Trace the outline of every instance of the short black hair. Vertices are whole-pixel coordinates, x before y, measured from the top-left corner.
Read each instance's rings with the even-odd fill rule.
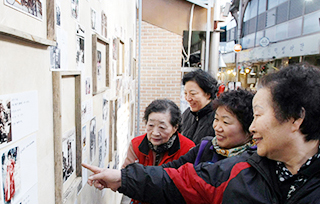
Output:
[[[223,106],[233,114],[235,115],[237,119],[241,124],[243,129],[246,133],[250,133],[249,128],[253,120],[253,113],[252,102],[255,92],[247,90],[242,89],[239,89],[235,90],[230,90],[226,92],[221,93],[221,95],[213,101],[213,108],[216,110],[218,107]]]
[[[149,115],[154,112],[161,113],[169,112],[171,117],[170,122],[173,127],[175,127],[179,128],[181,120],[181,112],[178,106],[172,101],[168,99],[156,99],[149,104],[145,110],[143,119],[144,119],[146,123],[147,123]]]
[[[300,63],[298,64],[293,64],[281,69],[277,72],[266,75],[260,80],[258,89],[262,87],[270,90],[272,97],[273,105],[272,103],[276,119],[281,123],[290,119],[291,118],[295,119],[302,118],[304,113],[304,119],[300,127],[300,130],[302,134],[306,135],[305,140],[307,141],[320,139],[320,88],[320,69],[307,63]]]
[[[182,80],[182,84],[185,85],[188,81],[192,81],[196,82],[199,86],[205,93],[210,94],[210,99],[214,99],[216,96],[217,91],[218,87],[218,83],[216,79],[211,76],[208,72],[201,70],[203,69],[198,69],[198,70],[190,72],[184,75]]]

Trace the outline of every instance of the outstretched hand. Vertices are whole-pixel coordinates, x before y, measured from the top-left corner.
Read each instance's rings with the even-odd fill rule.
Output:
[[[99,167],[83,163],[82,162],[82,166],[93,172],[93,175],[89,176],[87,183],[91,186],[94,185],[97,189],[101,190],[104,188],[109,188],[113,191],[115,192],[121,185],[121,171],[119,170],[104,168],[99,168]]]

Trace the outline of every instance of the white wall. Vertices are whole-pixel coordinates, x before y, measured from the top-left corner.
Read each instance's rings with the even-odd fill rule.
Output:
[[[109,137],[110,118],[103,120],[102,115],[103,97],[109,101],[118,100],[118,106],[117,137],[108,142],[117,141],[113,144],[110,158],[104,158],[103,165],[120,168],[129,143],[134,134],[129,128],[134,127],[135,114],[135,90],[133,77],[129,75],[130,64],[129,49],[130,40],[133,40],[132,57],[135,57],[136,37],[136,1],[128,0],[79,0],[79,18],[75,19],[71,14],[72,0],[54,0],[61,9],[61,26],[56,26],[55,30],[57,37],[57,41],[47,39],[47,4],[53,0],[41,0],[42,6],[42,19],[38,18],[29,14],[25,7],[17,5],[11,6],[12,0],[4,0],[0,5],[0,99],[19,98],[21,94],[31,92],[37,95],[30,95],[31,106],[38,112],[36,116],[29,114],[27,108],[23,107],[21,111],[25,114],[24,124],[35,124],[36,128],[24,127],[27,131],[21,137],[17,137],[15,132],[19,125],[12,125],[13,133],[13,141],[0,144],[0,156],[5,155],[12,148],[18,146],[21,152],[23,147],[22,142],[34,139],[34,146],[30,145],[34,153],[30,153],[29,158],[35,158],[35,164],[30,160],[32,168],[26,167],[22,164],[30,162],[22,157],[17,157],[15,172],[17,188],[12,200],[13,204],[22,201],[32,203],[43,203],[52,204],[56,203],[56,191],[62,191],[62,198],[64,203],[77,204],[106,203],[120,203],[122,195],[109,190],[99,191],[87,185],[79,186],[79,182],[82,178],[73,174],[63,186],[57,186],[55,167],[62,164],[57,161],[55,149],[63,144],[55,144],[54,126],[55,122],[53,111],[56,102],[53,93],[53,85],[52,72],[75,72],[81,74],[81,103],[88,102],[92,104],[92,110],[86,121],[82,121],[81,127],[86,126],[86,149],[82,151],[82,158],[76,154],[77,159],[99,166],[99,156],[98,130],[104,129],[104,139]],[[97,94],[92,95],[92,34],[98,34],[104,41],[109,43],[109,66],[110,74],[109,81],[110,85]],[[75,126],[76,120],[74,110],[75,102],[73,98],[75,85],[74,77],[62,79],[61,84],[61,122],[61,137]],[[112,70],[117,61],[113,59],[113,38],[119,38],[124,44],[124,59],[125,71],[121,76],[117,76]],[[76,60],[77,46],[76,32],[78,23],[84,30],[84,63],[79,65]],[[61,50],[60,62],[61,68],[54,70],[50,69],[50,45],[54,45],[58,42]],[[90,120],[96,117],[96,152],[92,162],[90,160]],[[107,17],[107,39],[101,32],[101,14],[103,10]],[[0,203],[3,203],[4,192],[1,185],[5,185],[6,171],[2,171],[0,181]],[[91,8],[96,11],[96,30],[91,29]],[[91,83],[90,95],[85,93],[85,82],[87,78]],[[29,179],[33,179],[36,185],[32,186],[33,191],[26,187]],[[87,178],[92,172],[83,172],[82,177]],[[20,171],[29,171],[30,178]],[[133,103],[133,111],[129,110]],[[12,123],[16,120],[12,118]],[[132,116],[134,120],[130,120]]]

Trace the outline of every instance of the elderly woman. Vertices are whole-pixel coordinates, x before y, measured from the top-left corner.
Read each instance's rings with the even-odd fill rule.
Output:
[[[201,139],[206,136],[214,136],[214,131],[212,125],[214,118],[214,112],[212,108],[212,100],[216,97],[217,87],[217,80],[212,77],[209,73],[200,69],[188,73],[183,77],[182,82],[184,88],[185,100],[189,103],[189,108],[186,109],[182,115],[181,132],[182,134],[192,140],[196,144],[200,143]]]
[[[252,135],[249,130],[249,127],[253,119],[252,100],[254,95],[253,92],[239,89],[240,90],[234,90],[222,93],[220,96],[213,101],[213,105],[215,112],[215,116],[213,126],[217,137],[207,136],[202,139],[200,144],[193,148],[186,154],[180,157],[179,159],[162,165],[162,167],[169,167],[178,168],[182,165],[188,162],[196,165],[202,162],[209,162],[214,163],[220,160],[233,156],[239,155],[249,148],[254,148],[254,142],[252,139]]]
[[[144,119],[146,123],[146,133],[131,140],[131,142],[127,152],[127,156],[123,165],[122,166],[123,168],[132,163],[137,162],[146,166],[157,166],[177,159],[188,152],[195,144],[190,140],[182,135],[177,131],[179,127],[181,116],[180,109],[173,101],[166,99],[158,99],[151,102],[145,110],[144,115]],[[138,203],[138,201],[132,200],[132,203]]]
[[[137,198],[155,203],[296,203],[320,203],[320,153],[319,149],[320,131],[320,70],[307,64],[291,65],[277,72],[267,75],[260,80],[260,86],[253,100],[254,119],[250,127],[257,144],[257,152],[246,151],[239,156],[222,160],[214,164],[202,163],[195,167],[191,164],[185,164],[178,169],[157,167],[145,167],[134,164],[121,171],[116,171],[91,167],[95,174],[89,177],[88,183],[99,188],[107,187],[129,195],[133,195]],[[130,188],[138,182],[142,188],[136,189]],[[135,175],[134,179],[131,175]]]

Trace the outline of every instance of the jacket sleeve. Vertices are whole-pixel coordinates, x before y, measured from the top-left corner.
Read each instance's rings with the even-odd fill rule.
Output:
[[[118,191],[134,199],[155,204],[175,204],[177,203],[182,204],[186,203],[184,199],[175,185],[164,169],[160,166],[144,166],[138,163],[134,163],[129,165],[125,168],[121,170],[121,186]]]
[[[184,155],[183,155],[177,160],[172,161],[162,165],[163,168],[168,168],[166,167],[175,168],[177,169],[181,166],[189,162],[190,163],[194,163],[195,159],[196,159],[199,147],[199,144],[191,149]]]
[[[126,157],[124,162],[121,168],[124,168],[129,164],[136,162],[138,162],[138,158],[134,151],[133,147],[132,142],[131,142],[128,148],[127,155],[127,157]]]

